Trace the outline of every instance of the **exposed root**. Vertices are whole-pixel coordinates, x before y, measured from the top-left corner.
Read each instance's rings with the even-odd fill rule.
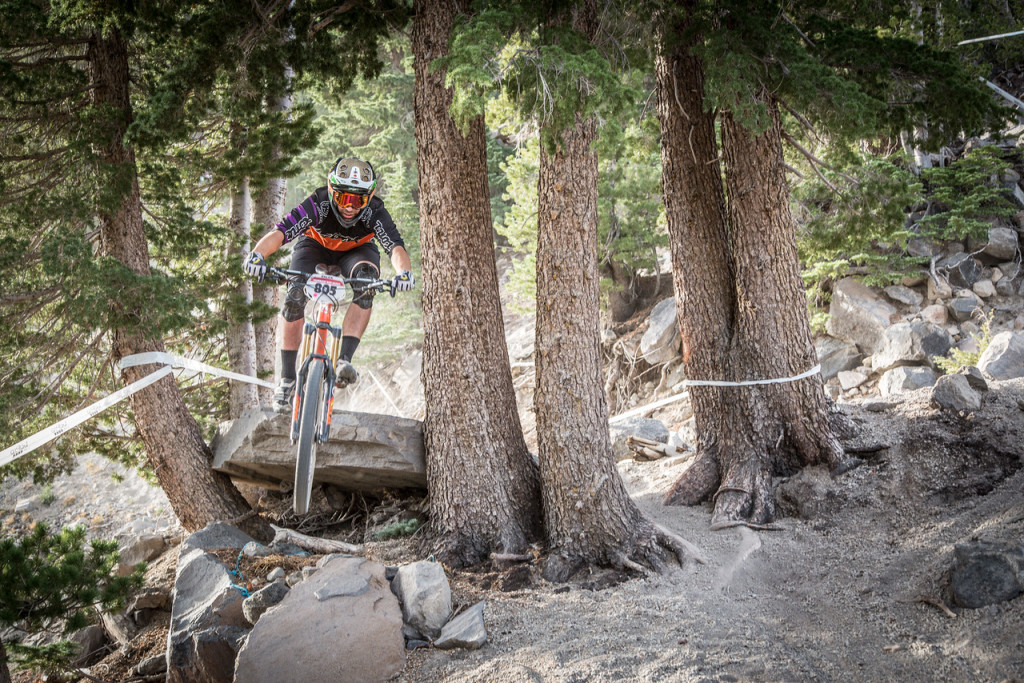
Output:
[[[626,555],[620,552],[615,556],[613,564],[617,566],[631,570],[644,576],[647,576],[651,573],[649,569],[632,560]]]
[[[697,546],[659,525],[654,525],[656,531],[658,543],[663,546],[673,551],[680,565],[685,565],[687,561],[691,560],[699,564],[706,564],[706,560],[700,550]]]
[[[769,484],[764,486],[755,486],[753,491],[747,491],[739,487],[724,487],[716,494],[715,505],[710,526],[713,530],[738,526],[754,527],[767,525],[774,520],[775,504],[773,493]]]
[[[697,458],[690,467],[686,469],[665,495],[664,504],[669,505],[696,505],[708,499],[718,488],[720,481],[719,467],[717,459],[707,451],[703,451]]]

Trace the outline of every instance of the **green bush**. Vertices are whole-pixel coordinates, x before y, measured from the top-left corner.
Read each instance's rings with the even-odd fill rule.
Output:
[[[946,167],[927,169],[922,170],[922,176],[926,183],[930,202],[937,204],[939,212],[921,219],[919,223],[922,235],[941,240],[958,240],[965,237],[986,238],[991,217],[1009,217],[1015,210],[1009,198],[1009,191],[1000,184],[1003,173],[1010,168],[1010,163],[1000,157],[999,147],[989,146],[974,149]]]
[[[854,267],[868,284],[885,286],[898,280],[908,271],[920,265],[923,261],[908,256],[905,251],[907,243],[914,235],[906,225],[906,210],[921,201],[921,185],[912,174],[893,161],[881,158],[854,159],[846,168],[833,171],[821,169],[832,188],[815,175],[795,186],[792,196],[794,213],[798,221],[798,248],[812,310],[812,319],[823,325],[824,319],[820,312],[828,303],[828,296],[822,287],[825,283],[842,278]]]
[[[70,527],[52,535],[44,524],[38,524],[26,537],[0,537],[0,627],[11,627],[22,636],[46,630],[71,634],[87,625],[98,607],[108,610],[122,608],[128,595],[143,584],[144,566],[140,565],[131,576],[120,577],[114,572],[119,558],[117,541],[95,540],[87,543],[85,527]],[[5,643],[13,661],[20,665],[54,672],[71,670],[77,648],[67,640],[42,646],[30,646],[19,643],[17,638]],[[0,662],[0,667],[7,667],[7,662]]]
[[[955,373],[963,366],[977,366],[980,357],[992,342],[992,324],[993,312],[990,312],[981,323],[979,334],[971,334],[978,344],[978,351],[973,353],[953,347],[945,357],[933,357],[934,364],[945,374]]]

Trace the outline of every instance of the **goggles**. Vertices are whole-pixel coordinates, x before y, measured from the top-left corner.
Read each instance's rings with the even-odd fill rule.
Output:
[[[348,208],[355,209],[362,209],[368,203],[369,195],[360,195],[348,192],[332,191],[332,200],[339,209],[344,209]]]

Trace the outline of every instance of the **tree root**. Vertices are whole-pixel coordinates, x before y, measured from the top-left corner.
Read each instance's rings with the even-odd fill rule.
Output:
[[[706,560],[697,546],[659,525],[655,524],[656,537],[659,544],[673,551],[680,565],[685,565],[688,560],[692,560],[699,564],[706,564]]]
[[[682,505],[691,506],[696,505],[710,498],[718,488],[720,482],[719,465],[717,459],[707,451],[701,452],[691,466],[685,470],[679,478],[670,488],[663,501],[665,505]]]

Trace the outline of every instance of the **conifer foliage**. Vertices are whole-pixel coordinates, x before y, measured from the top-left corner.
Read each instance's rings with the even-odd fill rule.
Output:
[[[87,625],[97,608],[110,610],[122,607],[129,593],[142,585],[145,565],[140,565],[128,576],[117,576],[118,546],[116,541],[93,540],[88,542],[84,527],[69,527],[52,534],[45,525],[39,524],[27,535],[20,538],[4,537],[0,539],[0,627],[13,627],[15,634],[28,635],[44,629],[69,635]],[[0,642],[0,681],[10,681],[4,654],[5,645],[13,660],[30,667],[59,672],[69,670],[79,653],[71,642],[65,640],[42,646],[22,645],[16,641]]]

